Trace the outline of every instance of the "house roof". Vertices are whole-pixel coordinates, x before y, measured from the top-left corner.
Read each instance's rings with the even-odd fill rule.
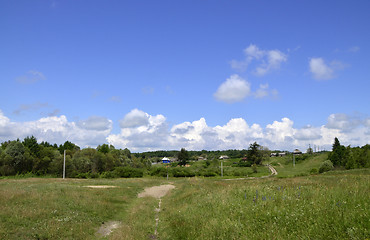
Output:
[[[171,160],[169,158],[165,157],[162,159],[162,161],[167,160]]]

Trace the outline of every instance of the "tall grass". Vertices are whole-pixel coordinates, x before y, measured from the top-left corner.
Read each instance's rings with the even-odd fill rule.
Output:
[[[127,216],[133,202],[137,198],[137,193],[147,186],[159,184],[160,181],[155,179],[124,179],[108,180],[104,179],[96,180],[88,180],[35,179],[30,178],[26,179],[6,179],[0,180],[0,239],[89,239],[94,238],[97,228],[104,222],[111,220],[122,220]],[[118,188],[98,189],[94,189],[83,187],[87,185],[113,185]]]
[[[165,208],[161,215],[162,220],[159,231],[161,239],[365,239],[370,237],[370,210],[369,201],[370,171],[355,171],[351,174],[339,175],[324,174],[317,176],[286,179],[268,179],[231,181],[218,181],[194,178],[181,183],[182,190],[174,192],[172,198],[165,201]]]

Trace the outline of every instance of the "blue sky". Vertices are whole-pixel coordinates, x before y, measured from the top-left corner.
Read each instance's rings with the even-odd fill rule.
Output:
[[[336,135],[343,144],[362,145],[370,142],[369,93],[369,78],[370,34],[368,30],[370,1],[130,1],[92,1],[24,0],[24,1],[0,1],[0,80],[2,84],[0,99],[0,141],[35,135],[39,140],[62,143],[68,139],[83,147],[109,143],[121,148],[127,147],[134,151],[187,148],[192,149],[211,149],[247,148],[250,143],[256,141],[272,149],[307,148],[309,144],[329,149]]]

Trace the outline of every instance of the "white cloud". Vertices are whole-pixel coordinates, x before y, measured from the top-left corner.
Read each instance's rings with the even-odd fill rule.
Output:
[[[334,69],[326,64],[322,58],[311,58],[309,62],[309,67],[314,79],[319,80],[326,80],[334,78]]]
[[[255,69],[255,75],[262,76],[266,74],[270,71],[274,69],[279,69],[282,62],[283,62],[287,61],[287,57],[285,54],[278,50],[272,50],[266,52],[267,59],[267,63],[263,63]]]
[[[98,116],[92,116],[85,120],[77,122],[77,126],[84,129],[89,130],[103,131],[111,129],[113,124],[112,120],[110,120],[104,117]]]
[[[43,73],[35,70],[30,70],[24,75],[20,76],[16,78],[16,81],[23,84],[30,84],[35,83],[41,80],[45,80],[46,78]]]
[[[362,120],[360,116],[357,116],[353,115],[353,116],[341,113],[336,113],[338,114],[331,114],[328,118],[328,122],[326,125],[327,128],[333,129],[337,129],[343,131],[349,131],[363,124],[366,126],[366,121],[368,120]]]
[[[121,120],[120,121],[120,127],[123,128],[133,128],[137,127],[144,126],[148,125],[149,121],[149,115],[146,113],[142,111],[137,109],[133,109],[132,111],[125,115],[125,117]]]
[[[217,100],[222,101],[228,103],[232,103],[241,101],[250,94],[251,90],[250,89],[250,83],[239,76],[240,75],[234,74],[236,75],[233,75],[220,85],[214,96]]]
[[[35,121],[23,122],[13,122],[8,118],[0,111],[0,141],[4,141],[18,139],[16,138],[22,139],[28,136],[34,135],[39,141],[46,141],[53,143],[61,144],[68,140],[75,143],[81,147],[94,146],[105,143],[106,141],[106,136],[111,132],[112,128],[111,120],[107,120],[110,122],[110,126],[103,127],[98,124],[94,123],[94,117],[82,122],[77,123],[68,121],[65,115],[58,116],[46,117]]]
[[[254,72],[257,76],[262,76],[275,69],[279,69],[282,63],[287,61],[287,55],[279,50],[263,50],[259,49],[256,45],[250,44],[245,50],[244,48],[245,59],[241,61],[233,60],[231,62],[231,67],[238,70],[242,71],[246,70],[249,65],[254,61],[256,62],[257,66]]]
[[[278,91],[275,89],[270,90],[269,88],[269,84],[260,84],[259,88],[258,88],[253,94],[255,98],[263,98],[271,96],[272,97],[276,97],[278,95]]]
[[[126,115],[120,133],[112,134],[112,121],[104,117],[93,116],[83,121],[78,122],[68,121],[66,116],[45,117],[35,121],[23,122],[13,122],[0,111],[0,142],[6,141],[33,135],[40,141],[61,144],[68,140],[82,147],[95,146],[107,142],[118,148],[128,148],[134,152],[157,150],[172,150],[184,147],[189,150],[198,150],[247,149],[250,143],[256,142],[271,149],[292,150],[296,148],[305,151],[309,144],[318,146],[322,149],[330,150],[334,137],[338,137],[342,145],[361,146],[369,143],[370,127],[370,121],[369,117],[340,114],[333,114],[329,116],[327,124],[320,126],[306,126],[302,128],[295,128],[292,119],[284,118],[278,121],[274,121],[264,127],[257,124],[248,124],[244,118],[233,118],[224,125],[208,126],[205,118],[189,122],[185,122],[171,126],[163,115],[151,115],[140,110],[135,109]],[[126,116],[138,116],[146,120],[141,122],[134,118],[126,118]]]

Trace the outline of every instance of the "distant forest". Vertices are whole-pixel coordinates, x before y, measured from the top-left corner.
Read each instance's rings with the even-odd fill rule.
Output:
[[[150,171],[152,163],[159,162],[163,157],[176,158],[180,152],[179,150],[165,151],[158,151],[138,153],[131,153],[129,149],[116,149],[113,145],[104,144],[100,145],[96,148],[86,148],[82,149],[74,143],[67,141],[63,144],[58,145],[45,142],[38,143],[37,139],[33,136],[25,138],[23,141],[18,140],[2,142],[0,146],[0,176],[8,176],[20,174],[25,174],[62,176],[63,170],[64,151],[66,151],[66,177],[142,177],[145,171]],[[344,167],[348,169],[353,168],[370,167],[370,145],[366,145],[362,147],[347,147],[340,145],[339,140],[335,138],[333,146],[333,150],[329,155],[328,159],[332,162],[335,167]],[[188,160],[198,160],[198,158],[213,160],[217,159],[222,155],[226,155],[231,158],[236,159],[247,159],[252,153],[251,149],[245,149],[241,150],[209,151],[204,150],[200,151],[187,151],[187,156]],[[258,151],[263,152],[264,156],[269,156],[270,151],[266,148],[260,147]],[[312,153],[312,148],[306,152]]]

